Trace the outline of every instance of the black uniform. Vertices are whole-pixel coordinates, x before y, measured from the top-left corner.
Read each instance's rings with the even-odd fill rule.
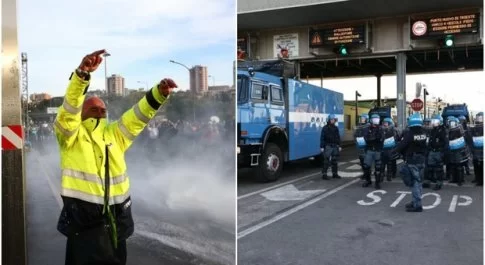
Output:
[[[412,203],[406,204],[407,211],[414,212],[422,212],[422,206],[421,200],[422,194],[422,183],[425,164],[425,157],[427,146],[426,141],[427,139],[425,130],[421,127],[410,127],[405,133],[402,140],[394,150],[393,152],[402,153],[406,162],[401,169],[401,174],[405,185],[412,188],[412,195],[413,199]]]
[[[397,160],[398,156],[394,153],[390,152],[397,144],[399,140],[399,135],[397,130],[393,127],[383,128],[384,138],[384,145],[382,155],[382,168],[381,170],[382,174],[386,173],[386,177],[389,182],[395,177],[397,169]],[[385,170],[387,166],[387,171]]]
[[[477,186],[483,186],[483,123],[481,124],[477,124],[470,128],[470,136],[472,137],[473,147],[472,152],[473,150],[473,161],[475,180]]]
[[[422,187],[429,187],[430,182],[436,182],[435,190],[439,190],[442,186],[444,171],[443,167],[444,165],[444,154],[448,147],[448,133],[445,126],[441,125],[434,128],[430,131],[429,136],[427,160],[427,170],[424,172],[428,172],[427,177]]]
[[[469,155],[467,145],[465,139],[465,133],[460,124],[456,127],[449,129],[449,147],[448,156],[449,168],[451,175],[453,183],[456,183],[460,186],[464,183],[464,162],[468,161]]]
[[[322,128],[320,140],[320,148],[324,148],[323,156],[324,160],[323,168],[322,173],[322,178],[327,180],[327,171],[331,163],[332,170],[332,174],[334,178],[340,178],[338,175],[338,166],[339,150],[341,142],[339,131],[338,127],[333,124],[327,124]]]
[[[380,190],[380,183],[382,180],[382,175],[381,168],[382,170],[381,161],[381,157],[383,146],[384,138],[384,134],[380,126],[376,125],[371,125],[364,134],[364,136],[366,143],[366,151],[364,161],[364,176],[365,182],[363,183],[363,187],[367,187],[372,184],[371,179],[371,168],[373,163],[375,163],[375,172],[376,170],[375,179],[375,188]]]

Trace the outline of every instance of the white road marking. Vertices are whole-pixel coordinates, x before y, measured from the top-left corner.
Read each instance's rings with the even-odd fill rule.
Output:
[[[272,218],[255,225],[244,230],[238,233],[238,239],[240,239],[263,228],[284,218],[309,206],[335,193],[361,180],[359,179],[355,179],[336,188],[324,193],[324,194],[320,195],[315,198],[301,204],[277,215]]]
[[[345,169],[352,170],[360,170],[361,168],[362,167],[358,164],[354,164],[354,165],[348,167]]]
[[[294,201],[303,200],[315,195],[316,194],[325,192],[325,189],[317,190],[299,190],[292,184],[290,184],[285,186],[262,193],[260,194],[267,199],[273,201]]]
[[[449,212],[455,212],[456,208],[456,206],[467,206],[471,204],[472,202],[473,201],[471,197],[463,195],[460,195],[459,197],[456,195],[454,195],[451,203],[449,208]],[[458,198],[462,198],[466,200],[465,202],[459,203],[458,202]]]
[[[422,199],[427,196],[432,195],[436,197],[435,201],[432,205],[426,206],[422,206],[423,209],[426,210],[434,208],[440,204],[441,202],[441,198],[439,194],[435,193],[426,193],[421,196]]]
[[[263,192],[281,187],[294,182],[307,179],[315,176],[322,173],[318,172],[315,172],[315,173],[310,174],[300,178],[295,179],[285,182],[272,186],[265,188],[252,192],[239,196],[238,195],[238,200],[241,199],[249,197]]]

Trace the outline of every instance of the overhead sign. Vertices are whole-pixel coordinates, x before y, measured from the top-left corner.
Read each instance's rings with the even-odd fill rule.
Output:
[[[424,104],[422,100],[418,98],[414,99],[411,103],[411,108],[415,111],[419,111],[423,108]]]
[[[275,35],[274,38],[273,48],[274,50],[274,58],[278,58],[281,53],[281,49],[287,49],[289,58],[290,57],[298,57],[299,55],[299,40],[298,33],[289,33],[291,34]]]
[[[442,37],[446,35],[467,34],[479,33],[479,14],[464,14],[466,15],[448,16],[438,16],[411,20],[411,38],[415,39]]]
[[[357,25],[345,27],[335,27],[323,29],[310,29],[309,34],[309,39],[310,47],[314,48],[326,46],[332,46],[344,44],[364,44],[366,41],[365,37],[366,27],[365,23],[360,25]]]

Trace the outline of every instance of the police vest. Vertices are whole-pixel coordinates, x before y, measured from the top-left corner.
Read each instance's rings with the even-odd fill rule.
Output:
[[[354,132],[356,144],[357,148],[362,149],[366,147],[366,141],[364,137],[365,131],[366,130],[368,129],[370,125],[368,124],[362,124],[364,125],[360,125],[355,128],[355,134]]]
[[[396,145],[395,133],[395,129],[393,128],[386,128],[388,129],[384,129],[384,134],[385,138],[383,146],[384,149],[391,149],[395,147]]]
[[[470,133],[472,137],[473,141],[473,145],[474,149],[478,149],[482,150],[483,148],[483,124],[477,124],[470,129]]]
[[[461,126],[456,126],[458,127],[452,128],[449,131],[449,150],[454,151],[464,149],[466,146],[465,138],[464,137],[464,132]]]
[[[81,111],[85,96],[84,92],[90,83],[81,79],[74,72],[71,76],[70,81],[63,104],[59,109],[55,122],[55,133],[60,148],[62,177],[61,195],[97,204],[104,205],[105,164],[106,158],[109,154],[109,172],[110,182],[109,205],[122,203],[130,196],[129,192],[130,184],[126,171],[126,166],[124,158],[124,153],[131,145],[136,136],[139,135],[166,99],[159,92],[156,86],[149,91],[134,107],[125,112],[118,121],[108,124],[100,124],[91,132],[84,126],[81,120]],[[106,146],[108,146],[108,154],[106,154]]]

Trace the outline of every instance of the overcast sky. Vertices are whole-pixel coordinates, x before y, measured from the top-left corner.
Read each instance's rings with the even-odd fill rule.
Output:
[[[445,102],[454,103],[468,103],[470,111],[483,111],[485,103],[484,91],[485,75],[481,70],[480,72],[447,73],[443,74],[412,75],[408,75],[406,79],[406,86],[407,100],[410,101],[415,98],[416,87],[416,83],[419,82],[426,84],[429,95],[427,99],[434,97],[441,97]],[[358,99],[377,99],[377,78],[373,77],[368,77],[364,78],[332,79],[323,79],[323,87],[344,93],[344,100],[355,100],[355,92],[357,89],[362,96]],[[385,76],[381,78],[381,97],[396,98],[396,76]],[[320,86],[320,79],[316,80],[310,80],[310,83]]]
[[[186,68],[168,62],[172,59],[190,67],[199,64],[208,66],[208,74],[215,77],[208,79],[210,86],[215,81],[216,85],[233,85],[233,62],[235,58],[236,27],[235,0],[206,0],[202,2],[195,0],[159,1],[153,0],[91,0],[75,1],[51,0],[47,1],[29,0],[18,1],[19,39],[20,52],[28,52],[29,93],[46,92],[54,96],[63,96],[70,72],[78,66],[84,55],[98,49],[105,49],[113,55],[108,58],[108,75],[119,74],[125,77],[125,86],[129,88],[145,87],[144,81],[150,86],[166,77],[172,77],[182,89],[189,89],[189,74]],[[104,89],[104,64],[94,73],[91,89]]]

